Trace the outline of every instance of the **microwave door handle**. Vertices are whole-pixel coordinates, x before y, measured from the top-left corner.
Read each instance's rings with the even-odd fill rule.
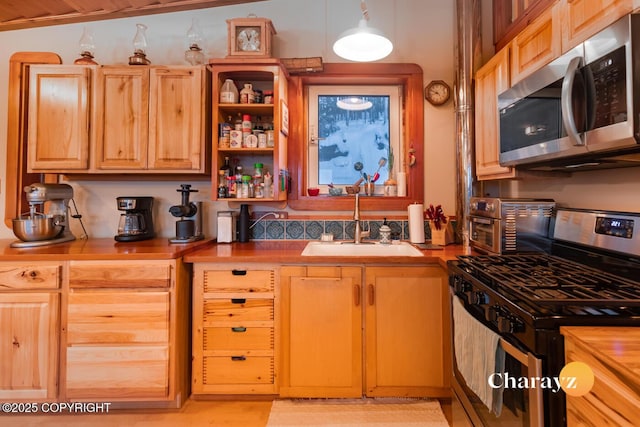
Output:
[[[561,92],[561,101],[562,119],[565,130],[573,145],[578,146],[584,145],[584,142],[581,138],[576,126],[573,114],[572,102],[573,94],[573,89],[576,73],[581,64],[582,57],[574,57],[569,62],[565,76],[563,80]]]

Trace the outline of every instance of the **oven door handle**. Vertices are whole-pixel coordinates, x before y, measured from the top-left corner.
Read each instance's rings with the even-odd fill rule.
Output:
[[[487,225],[491,225],[493,221],[492,219],[480,218],[476,217],[472,217],[472,219],[471,219],[473,223],[483,224]]]
[[[528,376],[538,378],[542,377],[542,367],[541,360],[535,357],[535,355],[531,353],[524,353],[502,338],[500,338],[499,342],[504,351],[523,365],[527,367],[528,371]],[[544,426],[542,389],[539,386],[534,389],[530,389],[529,392],[530,398],[530,426]]]

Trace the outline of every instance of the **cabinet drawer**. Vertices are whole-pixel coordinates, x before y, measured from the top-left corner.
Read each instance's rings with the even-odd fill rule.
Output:
[[[237,326],[235,327],[209,327],[204,329],[204,337],[203,342],[205,351],[212,350],[273,350],[274,344],[274,334],[273,328],[257,327],[247,327]]]
[[[164,397],[168,395],[169,361],[169,351],[168,346],[79,346],[67,348],[66,395],[70,398],[109,398],[117,400],[119,398],[142,397],[146,398],[157,397]]]
[[[203,285],[205,293],[214,292],[273,292],[274,288],[274,276],[275,274],[273,270],[208,270],[204,272],[204,278]]]
[[[250,299],[239,298],[235,299],[212,299],[204,301],[203,321],[206,323],[219,321],[230,322],[236,324],[246,321],[273,321],[274,315],[273,300],[269,299]]]
[[[70,292],[68,299],[67,337],[70,344],[135,343],[166,343],[169,339],[169,292]]]
[[[76,263],[72,262],[69,275],[69,284],[71,288],[167,288],[171,286],[171,264],[164,262],[157,262],[149,261],[144,263],[139,262],[133,263],[114,262],[104,263],[86,263],[88,262]]]
[[[60,287],[60,276],[61,266],[57,264],[53,265],[39,264],[41,265],[17,265],[12,263],[10,264],[0,264],[0,291],[8,290],[35,289],[56,289]]]
[[[203,377],[204,385],[228,384],[232,385],[251,384],[271,384],[274,380],[274,362],[273,357],[265,356],[247,356],[239,354],[236,356],[221,356],[205,357],[204,362]]]

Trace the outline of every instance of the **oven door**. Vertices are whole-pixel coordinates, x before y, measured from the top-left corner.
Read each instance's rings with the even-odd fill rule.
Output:
[[[491,218],[472,216],[470,220],[470,244],[481,251],[486,251],[494,253],[501,253],[501,235],[500,237],[501,227],[500,220]]]
[[[505,388],[503,395],[503,407],[500,416],[495,415],[468,386],[457,365],[457,358],[455,352],[455,325],[452,321],[453,376],[452,385],[455,399],[462,405],[470,423],[476,427],[508,426],[513,427],[521,426],[536,427],[542,427],[544,423],[542,392],[541,388],[531,389],[523,389]],[[505,371],[511,377],[542,377],[542,361],[529,352],[524,352],[508,342],[505,338],[500,338],[500,345],[505,353]],[[453,292],[451,298],[458,298]]]

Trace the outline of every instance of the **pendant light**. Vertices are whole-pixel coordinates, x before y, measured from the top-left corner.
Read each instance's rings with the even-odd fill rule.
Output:
[[[390,54],[393,49],[393,45],[390,40],[386,38],[382,32],[367,25],[369,18],[368,12],[365,1],[361,0],[362,17],[357,28],[350,29],[341,34],[337,41],[333,44],[333,49],[336,54],[342,58],[353,61],[360,62],[365,62],[376,61],[384,58]]]

